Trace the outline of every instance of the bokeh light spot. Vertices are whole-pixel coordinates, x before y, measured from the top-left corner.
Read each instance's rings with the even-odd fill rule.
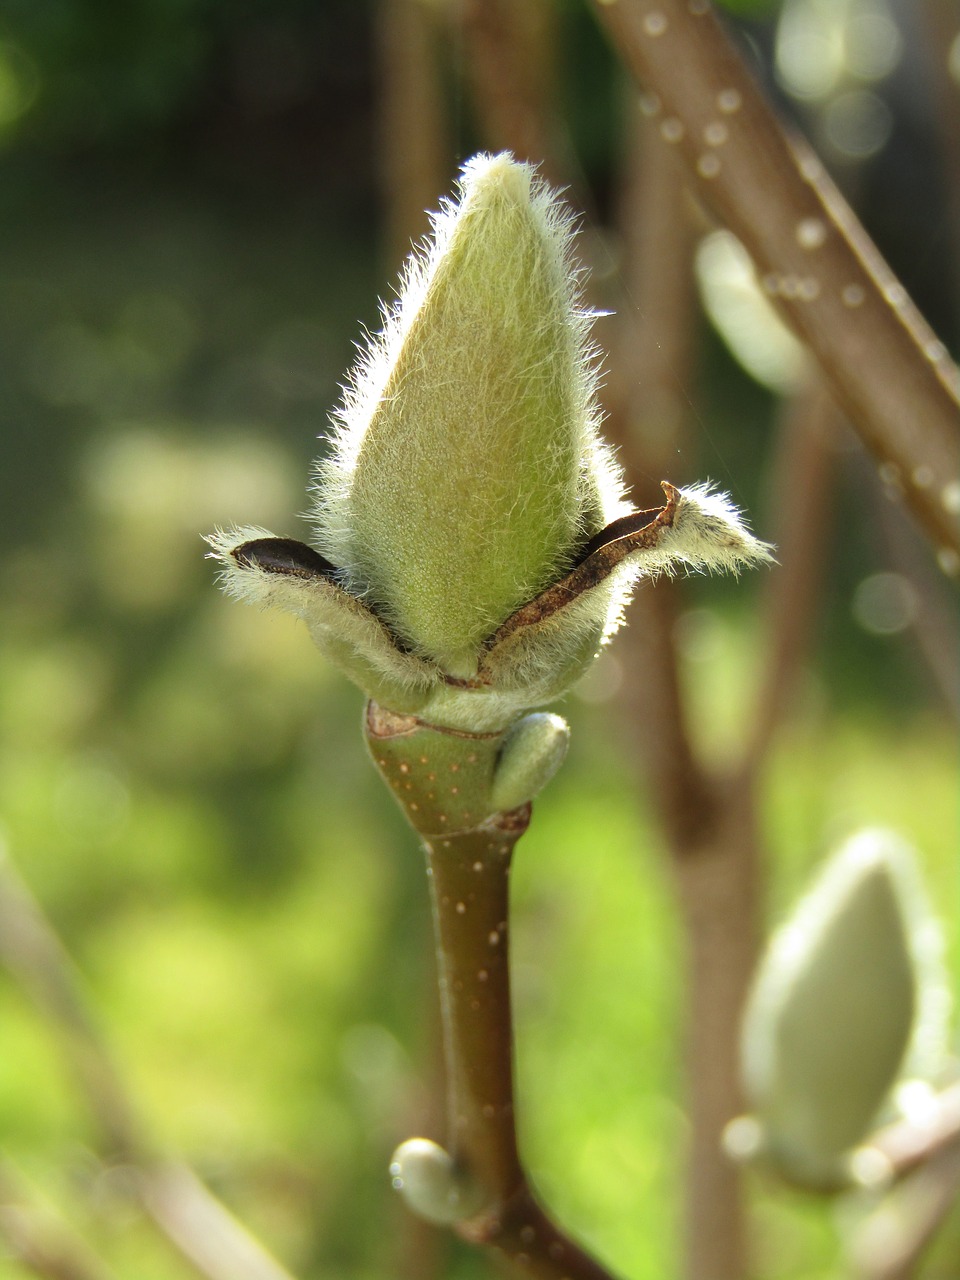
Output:
[[[889,140],[893,123],[892,115],[886,103],[876,94],[868,90],[857,89],[842,93],[825,106],[823,120],[826,139],[833,150],[842,157],[855,160],[863,160],[880,152]]]
[[[37,98],[40,88],[40,77],[36,65],[20,47],[10,42],[0,42],[0,131],[8,128],[25,115]]]
[[[915,621],[917,614],[917,599],[915,590],[910,582],[900,574],[888,572],[880,572],[868,576],[859,583],[853,595],[852,612],[855,620],[865,631],[878,635],[893,635],[902,632]]]

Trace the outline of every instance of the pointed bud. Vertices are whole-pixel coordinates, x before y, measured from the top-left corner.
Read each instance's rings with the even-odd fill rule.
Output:
[[[567,570],[589,538],[622,511],[617,479],[597,437],[593,373],[586,344],[586,325],[570,260],[571,219],[530,167],[503,155],[477,157],[465,166],[458,203],[449,204],[435,220],[434,240],[408,266],[399,303],[366,355],[342,408],[334,455],[320,467],[316,490],[318,543],[342,572],[347,586],[383,615],[406,645],[460,678],[475,675],[481,644],[507,616]]]
[[[426,723],[471,732],[501,732],[524,712],[560,696],[579,678],[620,623],[623,606],[637,578],[685,568],[736,571],[770,559],[769,547],[750,536],[735,506],[707,485],[681,490],[664,481],[667,503],[662,509],[635,512],[622,500],[620,476],[597,432],[596,378],[571,250],[571,218],[531,167],[502,156],[478,156],[465,165],[458,198],[436,217],[433,239],[407,267],[398,302],[363,356],[341,408],[330,454],[318,467],[315,489],[316,548],[255,529],[218,533],[210,539],[229,593],[289,610],[306,620],[319,647],[377,702],[395,712],[418,714]]]
[[[743,1048],[745,1086],[749,1102],[762,1127],[764,1153],[791,1181],[828,1190],[846,1180],[848,1153],[865,1138],[899,1074],[916,1025],[927,960],[930,917],[919,890],[909,850],[896,837],[881,831],[866,831],[850,840],[829,862],[811,892],[774,937],[758,973],[744,1023]]]

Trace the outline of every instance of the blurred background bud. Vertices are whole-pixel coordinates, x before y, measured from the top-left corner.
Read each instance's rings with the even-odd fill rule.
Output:
[[[811,891],[773,938],[759,970],[745,1019],[742,1045],[745,1091],[762,1131],[761,1151],[789,1181],[827,1191],[845,1182],[849,1153],[867,1136],[902,1071],[914,1066],[933,1069],[942,1046],[948,1003],[939,962],[939,929],[924,899],[912,853],[898,837],[884,830],[867,830],[853,837],[828,861]]]

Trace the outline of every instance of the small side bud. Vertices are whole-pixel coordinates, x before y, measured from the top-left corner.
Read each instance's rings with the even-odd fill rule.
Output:
[[[809,895],[774,937],[758,973],[745,1018],[742,1047],[746,1094],[763,1132],[763,1154],[789,1181],[823,1190],[833,1189],[849,1180],[849,1153],[865,1138],[896,1081],[915,1030],[923,976],[913,940],[925,925],[917,916],[920,901],[909,851],[893,834],[868,830],[850,840],[829,862]]]
[[[560,716],[546,713],[535,713],[522,718],[506,734],[496,766],[491,789],[491,800],[496,810],[505,811],[515,809],[533,799],[553,777],[566,755],[569,741],[569,726]]]
[[[390,1173],[393,1187],[399,1191],[408,1205],[418,1216],[438,1225],[450,1225],[474,1216],[485,1207],[486,1197],[482,1189],[470,1175],[456,1165],[451,1156],[439,1145],[427,1139],[415,1138],[402,1143],[395,1152],[390,1165]]]

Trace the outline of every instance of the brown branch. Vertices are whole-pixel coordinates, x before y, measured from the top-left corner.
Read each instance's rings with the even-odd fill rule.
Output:
[[[610,366],[603,390],[608,433],[619,447],[629,488],[639,493],[648,487],[648,480],[675,473],[691,445],[689,386],[693,368],[698,306],[692,264],[696,239],[691,201],[679,156],[662,146],[632,93],[627,109],[627,140],[622,159],[617,218],[621,265],[612,335],[608,345]]]
[[[677,156],[653,143],[650,126],[635,104],[631,104],[619,210],[622,294],[610,346],[610,370],[603,393],[608,432],[617,445],[629,487],[637,492],[648,488],[649,477],[669,473],[689,439],[690,403],[685,389],[692,375],[696,301],[691,263],[694,242],[689,198]],[[689,848],[714,823],[714,790],[696,753],[687,722],[676,649],[676,630],[683,594],[681,584],[664,579],[653,588],[642,589],[630,607],[625,633],[617,642],[624,646],[629,673],[627,717],[653,780],[652,791],[673,849]]]
[[[449,148],[438,66],[438,23],[434,6],[425,0],[380,0],[376,13],[380,104],[378,119],[380,133],[379,163],[386,218],[385,240],[391,261],[399,264],[410,248],[410,243],[426,234],[429,224],[425,211],[436,207],[439,193],[446,189]]]
[[[950,239],[955,322],[960,320],[955,310],[960,300],[960,84],[951,72],[948,61],[951,44],[960,32],[957,7],[953,0],[923,0],[918,7],[923,42],[922,49],[929,73],[936,120],[935,138],[940,154],[943,177],[947,198],[947,223]]]
[[[763,671],[757,681],[759,691],[739,769],[744,775],[755,777],[786,710],[799,667],[810,641],[817,600],[825,571],[830,479],[836,453],[832,443],[845,421],[818,378],[813,378],[787,402],[779,436],[780,447],[771,489],[779,514],[779,527],[773,532],[780,568],[770,577],[764,602],[767,652]]]
[[[455,1161],[462,1164],[504,1204],[522,1192],[524,1180],[517,1148],[514,1111],[511,1019],[504,1014],[510,1009],[508,954],[508,876],[513,847],[526,823],[501,831],[495,825],[425,842],[437,930],[442,1010],[446,1042],[449,1149]]]
[[[866,1150],[878,1153],[893,1178],[901,1178],[950,1147],[960,1147],[960,1084],[954,1084],[934,1096],[935,1108],[923,1125],[909,1120],[898,1121],[877,1132],[870,1140]]]
[[[958,480],[960,429],[957,373],[946,352],[880,256],[809,147],[798,138],[789,139],[706,0],[593,0],[596,11],[632,74],[646,88],[648,107],[658,120],[661,139],[683,156],[696,191],[749,250],[768,292],[820,363],[827,384],[872,453],[902,485],[906,498],[938,550],[944,571],[960,574],[960,484]]]
[[[701,847],[715,830],[720,799],[714,779],[704,765],[687,728],[687,707],[678,664],[677,633],[683,602],[683,584],[663,580],[652,587],[642,588],[628,610],[626,634],[619,640],[630,677],[623,712],[650,789],[651,799],[666,835],[672,858],[685,858]]]
[[[525,0],[522,5],[509,0],[462,0],[454,9],[465,52],[465,64],[480,130],[487,146],[494,150],[508,149],[519,159],[535,162],[553,184],[563,183],[563,174],[557,170],[558,162],[569,173],[568,152],[562,133],[552,126],[558,115],[552,104],[555,96],[554,41],[555,6],[547,0]]]
[[[180,1257],[188,1259],[205,1280],[293,1280],[289,1275],[182,1163],[160,1159],[145,1131],[86,1004],[75,969],[58,936],[4,852],[0,851],[0,960],[22,984],[60,1041],[82,1097],[100,1129],[100,1144],[108,1158],[125,1160],[136,1168],[134,1183],[145,1211]]]
[[[448,1117],[447,1151],[456,1170],[472,1186],[470,1214],[455,1225],[460,1236],[511,1263],[522,1274],[542,1280],[611,1280],[611,1275],[547,1217],[528,1185],[518,1149],[514,1096],[513,1033],[509,963],[509,873],[514,846],[529,823],[530,807],[484,815],[483,808],[503,735],[456,733],[388,712],[371,702],[367,715],[367,739],[375,764],[421,838],[426,854],[434,918],[444,1039]]]
[[[712,838],[705,838],[671,861],[685,927],[688,999],[685,1014],[685,1053],[690,1140],[687,1162],[683,1274],[689,1280],[744,1280],[750,1269],[743,1180],[722,1151],[722,1135],[727,1124],[742,1108],[738,1028],[758,949],[762,867],[754,790],[740,785],[719,791],[723,797]]]
[[[736,1030],[755,955],[759,860],[749,779],[734,788],[705,765],[689,728],[675,635],[685,591],[682,583],[663,582],[640,592],[631,609],[630,624],[623,639],[631,674],[626,711],[649,776],[651,797],[665,829],[683,922],[687,968],[684,1059],[686,1066],[685,1106],[691,1123],[685,1177],[682,1274],[692,1280],[742,1280],[747,1271],[748,1246],[741,1173],[724,1157],[719,1138],[741,1104]],[[649,468],[664,468],[690,438],[691,407],[686,389],[692,382],[697,309],[692,270],[693,233],[692,206],[677,155],[660,145],[648,120],[635,115],[621,208],[625,305],[619,315],[607,407],[631,482],[639,486]]]
[[[212,1280],[292,1280],[289,1274],[207,1188],[187,1165],[178,1161],[159,1161],[140,1168],[138,1181],[141,1202],[151,1218],[200,1275]]]
[[[896,502],[885,501],[874,476],[867,476],[867,486],[876,498],[881,552],[892,570],[906,579],[915,594],[915,615],[908,632],[915,644],[917,655],[926,668],[933,691],[939,698],[942,706],[955,722],[960,721],[960,668],[955,657],[960,650],[960,633],[950,586],[929,562],[922,539],[913,524]]]
[[[451,1156],[495,1193],[495,1205],[486,1213],[461,1225],[459,1234],[509,1260],[527,1275],[548,1280],[603,1280],[610,1275],[551,1223],[536,1202],[525,1179],[517,1147],[513,1084],[513,1048],[509,974],[509,868],[515,842],[526,828],[527,813],[515,818],[508,814],[473,831],[454,833],[442,840],[425,840],[436,924],[446,1042],[449,1146]]]
[[[517,1148],[513,1085],[513,1048],[509,974],[509,871],[513,846],[526,827],[526,813],[516,820],[507,814],[481,828],[425,842],[437,930],[447,1069],[449,1150],[454,1159],[494,1193],[494,1203],[486,1213],[459,1226],[459,1233],[466,1239],[507,1259],[525,1274],[543,1280],[609,1280],[609,1274],[545,1217],[527,1183]]]

